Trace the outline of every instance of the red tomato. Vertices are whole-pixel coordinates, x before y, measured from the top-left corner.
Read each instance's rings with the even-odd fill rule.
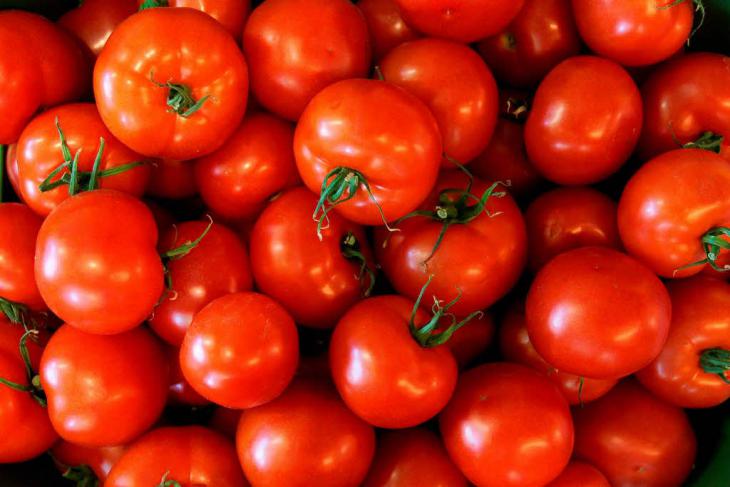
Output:
[[[85,0],[79,6],[63,15],[57,22],[72,33],[86,45],[94,58],[98,56],[112,32],[122,21],[136,12],[138,3],[134,0]]]
[[[702,276],[670,283],[669,290],[672,301],[672,322],[668,339],[660,355],[648,366],[637,373],[637,377],[648,390],[661,399],[684,408],[695,408],[716,406],[730,398],[730,386],[727,381],[730,377],[730,308],[730,283]],[[713,365],[712,356],[720,356]],[[717,367],[722,361],[726,365]]]
[[[395,0],[359,0],[357,5],[366,20],[375,61],[379,61],[393,48],[405,42],[416,39],[421,36],[409,26],[403,19]]]
[[[221,433],[230,438],[235,440],[238,424],[242,414],[241,410],[230,409],[222,407],[216,407],[208,425],[211,428]]]
[[[425,199],[435,182],[442,155],[441,138],[437,124],[429,110],[421,101],[401,88],[383,81],[352,79],[333,84],[316,95],[303,113],[295,131],[294,148],[298,170],[306,186],[318,194],[323,190],[323,181],[327,183],[329,203],[339,187],[344,188],[343,201],[335,207],[346,218],[361,224],[376,225],[399,218],[413,210]],[[372,196],[364,187],[368,183]]]
[[[416,96],[427,105],[436,118],[443,140],[443,149],[446,155],[461,163],[468,163],[485,149],[493,133],[496,122],[498,106],[497,86],[489,69],[474,51],[464,45],[440,39],[422,39],[400,45],[392,50],[382,61],[380,67],[385,80],[403,88]],[[450,161],[444,161],[445,167],[454,167]]]
[[[103,123],[95,106],[90,103],[64,105],[46,111],[34,118],[23,131],[16,147],[18,162],[18,177],[22,198],[32,209],[42,216],[46,216],[70,195],[68,186],[64,185],[44,192],[38,187],[50,174],[65,161],[70,161],[78,153],[78,171],[91,172],[100,149],[100,138],[105,139],[99,169],[103,171],[134,162],[144,162],[144,158],[124,145],[111,134]],[[150,168],[144,164],[116,175],[99,178],[99,187],[121,191],[138,197],[143,194],[150,175]],[[64,154],[63,145],[58,130],[59,125],[63,133],[71,156],[67,160]],[[60,180],[62,175],[70,173],[70,166],[49,181],[54,182]]]
[[[475,317],[457,330],[445,344],[450,349],[460,368],[462,368],[466,366],[484,352],[491,343],[494,335],[495,328],[493,318],[487,313]]]
[[[431,36],[450,39],[464,43],[468,43],[476,41],[497,33],[509,24],[516,16],[524,4],[524,0],[516,0],[507,2],[500,0],[395,0],[406,22],[417,30]]]
[[[578,461],[571,461],[568,465],[558,477],[545,487],[611,487],[605,476],[597,469],[589,464]]]
[[[269,403],[247,411],[242,416],[238,427],[236,441],[239,458],[248,479],[257,487],[309,487],[314,486],[355,487],[360,486],[367,472],[373,457],[375,448],[375,436],[372,428],[347,409],[332,390],[323,383],[306,381],[300,379],[289,387],[280,397]]]
[[[679,149],[662,154],[643,165],[626,184],[618,206],[618,226],[622,241],[627,250],[663,277],[684,277],[699,273],[707,263],[720,257],[721,248],[709,251],[702,239],[712,235],[716,228],[730,226],[730,165],[727,160],[707,150],[693,149]]]
[[[62,438],[75,444],[94,447],[126,444],[148,429],[159,417],[165,404],[169,382],[168,366],[162,347],[151,333],[141,328],[111,336],[89,334],[64,324],[50,339],[43,354],[40,366],[41,382],[48,399],[48,412],[53,426]]]
[[[45,310],[46,306],[38,291],[33,272],[36,241],[37,235],[42,223],[42,219],[26,206],[18,203],[0,203],[0,228],[5,229],[5,235],[0,241],[0,297],[14,302],[23,304],[35,310]]]
[[[85,447],[62,440],[55,444],[51,450],[55,465],[63,472],[76,468],[83,467],[88,467],[102,485],[112,468],[126,450],[126,446],[95,447]]]
[[[18,179],[17,147],[17,144],[11,144],[6,147],[5,157],[5,161],[1,161],[4,165],[7,176],[12,188],[16,195],[20,195],[20,185]]]
[[[617,205],[613,200],[596,190],[589,188],[577,187],[573,188],[559,188],[543,194],[531,203],[525,214],[528,238],[528,265],[534,273],[555,256],[570,249],[588,246],[605,246],[617,249],[621,248],[616,219]]]
[[[556,387],[535,371],[520,365],[504,363],[493,363],[477,367],[462,374],[453,398],[440,417],[440,428],[446,448],[452,459],[470,481],[482,487],[540,487],[558,476],[568,462],[573,448],[573,426],[568,405]]]
[[[575,19],[581,36],[591,50],[603,57],[611,59],[627,66],[637,66],[655,64],[671,56],[682,48],[683,44],[687,41],[693,26],[693,14],[694,6],[692,2],[667,0],[572,0]]]
[[[234,132],[245,112],[248,88],[248,75],[246,62],[236,43],[221,25],[210,17],[194,9],[172,8],[151,8],[133,15],[116,28],[98,59],[94,71],[94,93],[101,117],[111,132],[132,149],[147,156],[183,160],[199,157],[214,151]]]
[[[97,190],[80,194],[63,202],[45,220],[39,231],[35,255],[35,278],[41,295],[48,306],[59,318],[84,331],[105,334],[117,333],[137,327],[151,314],[164,288],[163,267],[156,250],[157,229],[152,215],[142,202],[126,194],[109,190]]]
[[[169,364],[170,376],[168,392],[168,403],[176,405],[180,405],[201,406],[209,404],[208,400],[197,392],[195,390],[185,378],[181,369],[180,360],[179,348],[169,346],[165,346],[165,355]]]
[[[293,143],[293,127],[279,118],[263,113],[256,113],[246,117],[241,125],[219,150],[195,162],[195,178],[202,197],[207,207],[224,218],[235,219],[252,218],[261,212],[267,200],[283,190],[299,183],[292,147]]]
[[[251,89],[256,98],[265,108],[286,119],[297,120],[312,97],[332,83],[345,79],[366,77],[370,66],[371,54],[367,26],[362,14],[352,3],[346,0],[266,0],[253,11],[245,27],[243,35],[243,48],[251,69]]]
[[[157,6],[190,8],[199,10],[209,15],[219,22],[234,38],[238,39],[243,29],[245,21],[249,13],[251,5],[251,0],[153,0],[153,3],[163,3],[167,4]],[[137,0],[140,6],[150,0]]]
[[[616,379],[630,374],[646,366],[660,353],[668,334],[671,314],[671,303],[664,285],[649,269],[636,260],[615,250],[604,247],[583,247],[562,253],[553,259],[540,270],[532,284],[527,298],[526,309],[527,328],[530,339],[538,353],[550,364],[559,370],[581,376],[605,379]]]
[[[592,56],[576,56],[563,61],[546,76],[538,87],[525,129],[525,142],[528,156],[538,171],[549,180],[564,185],[590,184],[604,179],[613,173],[628,159],[638,140],[642,124],[641,96],[635,84],[627,72],[620,66],[612,61]]]
[[[214,223],[197,246],[182,258],[170,260],[167,265],[168,274],[173,286],[155,308],[154,314],[149,321],[151,327],[158,335],[173,346],[180,346],[195,314],[213,300],[227,294],[251,290],[253,286],[249,260],[245,247],[234,232],[224,226]],[[195,240],[207,230],[208,222],[191,221],[174,225],[163,234],[159,246],[164,252]]]
[[[463,195],[452,192],[440,197],[442,190],[457,188],[465,194],[469,180],[462,171],[444,172],[423,208],[434,211],[435,217],[415,216],[398,224],[399,232],[389,233],[383,229],[376,230],[376,251],[377,259],[392,284],[399,293],[415,300],[430,274],[434,276],[423,305],[428,308],[434,297],[448,302],[461,296],[450,310],[459,317],[490,306],[510,290],[519,277],[525,264],[527,241],[523,217],[510,195],[490,196],[481,211],[474,203],[491,188],[488,184],[474,179],[470,192],[474,199],[461,200]],[[438,248],[433,251],[445,224],[450,224]],[[445,210],[447,214],[445,220],[438,216],[438,212]],[[465,258],[464,249],[478,258]],[[475,210],[477,216],[469,221]]]
[[[575,456],[596,466],[614,487],[645,486],[667,487],[680,486],[691,470],[695,458],[696,438],[684,412],[679,408],[668,404],[654,397],[631,379],[620,384],[605,396],[583,408],[574,410],[575,432]]]
[[[178,161],[167,159],[158,159],[150,164],[151,168],[150,178],[146,187],[145,194],[154,197],[168,199],[182,199],[194,196],[198,190],[196,184],[194,169],[194,164],[187,161]]]
[[[367,477],[362,487],[406,487],[423,486],[446,487],[466,487],[467,483],[465,478],[451,461],[440,440],[435,434],[425,429],[411,429],[386,432],[379,438],[376,455]]]
[[[89,64],[80,46],[71,35],[41,16],[16,10],[0,11],[0,78],[2,82],[0,92],[0,113],[4,113],[0,128],[0,144],[9,144],[17,141],[21,132],[31,118],[39,109],[79,99],[85,94],[88,88]]]
[[[570,0],[526,0],[524,6],[506,29],[496,35],[483,40],[478,45],[478,49],[499,80],[511,86],[528,87],[535,85],[555,66],[563,60],[580,52],[581,44],[573,16]]]
[[[179,426],[177,427],[163,427],[152,430],[133,443],[113,467],[104,486],[109,487],[154,486],[162,485],[167,481],[173,481],[181,487],[190,487],[204,485],[219,487],[244,487],[249,485],[242,473],[236,457],[234,446],[223,436],[209,429],[198,426]]]

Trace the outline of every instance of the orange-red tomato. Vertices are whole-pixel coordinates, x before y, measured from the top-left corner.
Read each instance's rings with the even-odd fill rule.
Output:
[[[242,31],[251,6],[251,0],[166,0],[164,6],[182,8],[190,8],[199,10],[209,15],[219,22],[234,38],[238,39]],[[146,0],[136,0],[139,5],[143,4]],[[157,2],[162,3],[162,0],[156,0]]]
[[[571,461],[568,465],[558,477],[545,487],[611,487],[605,476],[597,469],[590,464],[578,461]]]
[[[17,203],[0,203],[0,227],[7,231],[0,244],[0,297],[14,302],[23,304],[37,310],[45,310],[46,306],[38,290],[33,271],[37,235],[43,220],[27,206]]]
[[[61,16],[58,23],[71,32],[86,45],[93,58],[97,57],[105,45],[109,37],[118,24],[136,12],[138,3],[134,0],[85,0],[78,7]]]
[[[405,42],[419,38],[421,36],[403,20],[395,0],[359,0],[357,5],[366,20],[375,61],[379,61],[393,48]]]
[[[87,447],[74,444],[64,440],[61,440],[55,444],[51,450],[52,455],[57,467],[63,472],[70,468],[84,466],[89,467],[100,482],[103,483],[114,465],[124,453],[127,445],[103,447]]]

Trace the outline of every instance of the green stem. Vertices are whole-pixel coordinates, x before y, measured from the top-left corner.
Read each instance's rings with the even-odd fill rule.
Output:
[[[718,154],[720,153],[722,144],[724,137],[709,131],[706,131],[696,140],[682,145],[683,148],[691,148],[707,150]]]
[[[100,487],[99,479],[91,468],[87,465],[78,465],[76,466],[67,466],[62,475],[65,479],[75,482],[75,487]]]
[[[348,232],[343,238],[340,246],[342,254],[346,259],[356,262],[360,265],[359,271],[356,277],[364,286],[364,280],[367,275],[369,283],[363,293],[364,296],[369,296],[375,284],[376,277],[374,272],[368,264],[367,260],[361,250],[359,242],[352,232]]]
[[[173,285],[171,275],[168,266],[169,261],[182,258],[189,254],[192,250],[198,246],[203,239],[210,231],[214,223],[212,218],[208,214],[209,223],[202,233],[195,239],[191,241],[190,240],[177,247],[171,249],[161,254],[160,256],[163,263],[166,289],[169,291],[173,291]],[[164,299],[165,295],[164,292],[160,302]]]
[[[578,391],[578,395],[579,405],[581,409],[584,407],[584,403],[582,397],[582,396],[585,380],[583,376],[580,376],[579,379]]]
[[[675,270],[675,274],[685,269],[700,265],[709,264],[715,270],[719,272],[725,272],[730,271],[730,264],[720,266],[717,261],[722,251],[730,251],[730,228],[726,227],[714,227],[706,232],[701,239],[702,248],[706,255],[706,257],[702,259],[680,267]]]
[[[700,356],[700,366],[706,373],[719,375],[718,376],[726,383],[730,384],[730,380],[728,379],[727,375],[730,370],[730,351],[722,348],[711,348],[703,351]]]
[[[33,398],[40,406],[45,408],[47,404],[45,393],[42,388],[40,381],[40,376],[33,371],[31,360],[27,347],[27,339],[30,337],[37,341],[38,331],[34,330],[27,330],[21,337],[19,341],[19,351],[24,364],[26,376],[29,384],[27,385],[20,384],[0,377],[0,383],[6,386],[21,392],[29,392]]]
[[[178,481],[171,479],[167,478],[170,473],[168,470],[163,476],[160,483],[156,486],[154,487],[181,487],[181,485]]]
[[[687,41],[687,45],[689,45],[691,39],[702,26],[704,23],[706,15],[706,10],[702,0],[673,0],[672,2],[666,5],[662,6],[657,6],[657,9],[662,10],[672,8],[677,6],[687,1],[691,1],[695,6],[695,11],[699,13],[699,20],[696,21],[696,25],[693,29],[688,37]]]
[[[168,7],[169,5],[168,0],[145,0],[139,7],[138,11],[140,11],[151,8],[162,7]]]
[[[193,98],[191,89],[187,85],[176,83],[169,81],[162,83],[157,82],[154,78],[154,73],[150,72],[150,81],[157,86],[161,88],[168,88],[167,104],[169,108],[167,112],[176,113],[184,118],[188,118],[200,109],[210,96],[207,95],[197,101]]]

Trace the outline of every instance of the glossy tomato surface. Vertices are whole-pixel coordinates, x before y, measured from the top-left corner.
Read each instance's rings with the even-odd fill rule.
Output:
[[[56,466],[63,472],[70,468],[84,466],[89,467],[100,482],[104,482],[112,468],[126,450],[126,446],[94,447],[87,447],[74,444],[64,440],[59,440],[48,453],[52,453]]]
[[[568,465],[558,477],[545,487],[611,487],[607,479],[599,470],[587,463],[576,461],[571,461]]]
[[[251,0],[166,0],[164,6],[183,8],[190,8],[199,10],[209,15],[216,20],[237,40],[240,36],[251,7]],[[139,5],[143,4],[146,0],[136,0]],[[160,0],[154,0],[161,3]]]
[[[33,273],[35,249],[37,235],[43,220],[27,206],[19,203],[0,203],[0,227],[8,231],[0,243],[0,297],[17,303],[21,303],[37,310],[44,310],[46,306],[38,290]]]
[[[356,3],[367,23],[374,60],[379,61],[393,48],[405,42],[419,38],[419,34],[404,21],[395,0],[361,0]]]
[[[58,23],[72,33],[85,44],[94,58],[98,57],[109,37],[118,24],[136,12],[138,3],[134,0],[86,0],[76,8],[66,13],[59,19]]]

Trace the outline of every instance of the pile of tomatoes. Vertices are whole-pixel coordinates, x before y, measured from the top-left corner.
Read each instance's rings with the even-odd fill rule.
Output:
[[[0,207],[0,463],[25,462],[48,453],[62,476],[83,487],[298,487],[523,487],[680,486],[692,473],[699,443],[685,409],[715,408],[730,398],[730,97],[730,57],[686,48],[706,12],[688,0],[264,0],[87,0],[56,21],[21,10],[0,11],[0,141],[5,201]],[[730,476],[705,485],[730,486]]]

